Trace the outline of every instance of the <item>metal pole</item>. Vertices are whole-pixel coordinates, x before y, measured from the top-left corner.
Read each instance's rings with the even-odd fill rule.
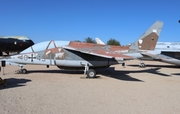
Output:
[[[4,75],[4,67],[2,67],[2,75]]]
[[[4,74],[4,68],[6,65],[6,61],[1,61],[2,73],[3,76]]]

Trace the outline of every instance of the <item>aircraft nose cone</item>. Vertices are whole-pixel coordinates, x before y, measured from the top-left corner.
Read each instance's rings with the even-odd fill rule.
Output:
[[[34,42],[32,40],[28,40],[28,42],[29,46],[35,45],[34,44]]]

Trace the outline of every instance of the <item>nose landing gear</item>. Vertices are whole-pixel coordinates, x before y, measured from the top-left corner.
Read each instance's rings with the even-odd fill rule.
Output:
[[[27,70],[22,68],[24,67],[22,66],[20,66],[20,69],[15,72],[18,74],[27,74]]]
[[[143,68],[146,67],[145,63],[143,61],[139,61],[139,67]]]

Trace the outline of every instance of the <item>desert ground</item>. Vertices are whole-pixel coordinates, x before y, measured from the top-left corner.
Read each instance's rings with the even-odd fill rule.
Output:
[[[148,67],[144,68],[139,68],[137,65],[138,61],[135,60],[126,62],[126,67],[124,68],[120,65],[114,65],[107,69],[102,70],[98,70],[98,78],[94,79],[86,79],[84,74],[80,71],[67,71],[61,70],[54,66],[46,69],[46,66],[34,65],[29,65],[25,66],[29,73],[27,74],[15,74],[15,71],[19,68],[16,66],[6,66],[4,69],[4,75],[1,69],[0,75],[3,79],[7,79],[7,87],[0,86],[0,114],[180,114],[180,68],[175,66],[164,63],[151,61],[145,61]]]

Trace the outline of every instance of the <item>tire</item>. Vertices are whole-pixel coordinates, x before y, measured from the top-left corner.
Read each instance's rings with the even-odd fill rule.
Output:
[[[145,63],[143,63],[143,67],[146,67]]]
[[[22,69],[22,74],[27,74],[27,70],[26,69]]]
[[[95,78],[96,76],[96,71],[93,69],[91,69],[87,71],[87,78]]]
[[[143,68],[146,67],[145,63],[141,63],[140,66],[141,67]]]

